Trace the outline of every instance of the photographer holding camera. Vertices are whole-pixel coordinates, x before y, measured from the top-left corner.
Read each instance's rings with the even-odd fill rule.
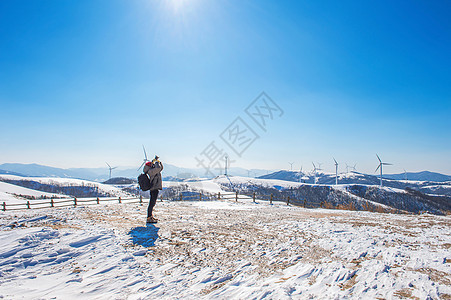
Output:
[[[148,208],[147,219],[146,223],[157,223],[158,220],[153,216],[153,209],[156,203],[159,192],[159,190],[162,190],[162,181],[161,172],[163,169],[163,164],[159,161],[159,157],[155,155],[155,158],[151,162],[147,162],[144,166],[143,173],[147,174],[150,180],[150,199]]]

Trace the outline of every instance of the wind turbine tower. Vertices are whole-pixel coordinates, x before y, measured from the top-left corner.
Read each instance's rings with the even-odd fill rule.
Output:
[[[299,182],[302,183],[302,165],[301,165],[299,173]]]
[[[224,175],[227,176],[228,164],[228,157],[226,154],[225,159],[225,171]]]
[[[335,163],[336,175],[335,185],[338,185],[338,165],[339,165],[337,161],[336,162],[335,158],[333,158]]]
[[[375,171],[376,173],[379,168],[380,168],[380,186],[381,188],[383,184],[382,181],[383,171],[382,169],[383,165],[393,165],[390,163],[382,162],[379,156],[376,154],[377,157],[379,161],[379,164],[376,170]]]
[[[294,162],[288,162],[290,165],[290,171],[292,171],[292,169]]]

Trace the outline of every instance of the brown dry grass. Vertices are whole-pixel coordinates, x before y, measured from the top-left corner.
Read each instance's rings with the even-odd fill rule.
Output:
[[[440,283],[447,286],[451,286],[451,277],[450,279],[451,274],[448,274],[444,272],[431,268],[422,268],[414,270],[429,276],[432,281]]]
[[[405,288],[398,291],[394,292],[394,296],[396,296],[402,299],[410,299],[419,300],[421,299],[417,297],[412,295],[412,293],[413,289],[409,288]]]
[[[352,277],[345,282],[339,285],[342,290],[346,290],[352,288],[357,282],[357,276],[355,273]]]
[[[347,204],[339,204],[337,207],[337,209],[346,210],[355,211],[356,209],[356,208],[353,202],[351,202]]]

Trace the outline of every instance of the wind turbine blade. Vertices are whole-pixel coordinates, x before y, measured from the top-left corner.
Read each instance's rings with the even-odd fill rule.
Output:
[[[111,167],[106,161],[106,165],[107,164],[110,169]]]
[[[144,145],[142,145],[145,156],[145,160],[148,160],[146,151]]]
[[[336,165],[338,165],[337,160],[336,162],[335,158],[333,158]]]
[[[316,167],[314,163],[312,162],[313,167],[314,165],[314,169],[316,169]]]
[[[143,162],[139,168],[136,170],[138,171],[144,166],[145,162]]]
[[[381,167],[382,163],[380,163],[375,171],[376,173],[380,167]]]
[[[394,165],[390,163],[385,163],[385,162],[381,164],[386,165]]]
[[[380,163],[382,162],[379,156],[378,155],[377,153],[376,155]]]

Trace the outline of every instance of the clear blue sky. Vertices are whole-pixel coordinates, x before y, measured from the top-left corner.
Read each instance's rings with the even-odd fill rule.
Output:
[[[0,163],[10,162],[37,163],[60,167],[103,167],[107,161],[114,165],[138,167],[142,158],[141,144],[145,145],[150,153],[157,153],[166,161],[181,166],[196,167],[196,158],[212,140],[232,154],[218,136],[238,115],[251,125],[243,109],[264,90],[284,111],[284,115],[269,122],[267,133],[252,125],[260,137],[233,165],[248,168],[289,168],[288,161],[295,162],[294,168],[311,169],[311,161],[322,162],[326,171],[333,171],[333,156],[341,163],[357,164],[357,170],[372,173],[377,166],[376,153],[395,166],[385,168],[387,173],[427,170],[451,173],[451,3],[447,1],[214,1],[201,0],[131,1],[101,0],[0,1]]]

